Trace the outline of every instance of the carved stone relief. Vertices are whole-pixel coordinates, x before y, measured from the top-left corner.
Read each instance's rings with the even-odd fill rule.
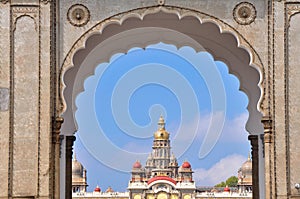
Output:
[[[287,13],[286,11],[287,15],[287,21],[288,19],[287,24],[287,26],[289,26],[290,20],[290,18],[294,15],[298,13],[300,13],[300,4],[298,3],[290,3],[286,5]]]
[[[42,3],[47,4],[51,2],[53,0],[41,0],[41,2],[44,2]]]
[[[165,4],[165,0],[158,0],[158,4],[160,5],[164,5]]]
[[[27,7],[19,6],[15,6],[17,7],[12,7],[12,21],[13,21],[12,25],[12,29],[15,30],[16,21],[21,17],[24,16],[28,16],[34,19],[35,27],[36,32],[38,30],[37,17],[38,19],[39,9],[37,6],[25,6]]]
[[[242,2],[238,4],[237,4],[234,9],[233,12],[233,17],[236,22],[241,25],[248,25],[252,23],[255,20],[256,16],[256,11],[255,6],[250,3],[246,2]]]
[[[85,25],[89,22],[90,18],[90,13],[87,7],[81,4],[75,4],[70,7],[67,14],[67,18],[69,22],[70,23],[74,26],[80,27]]]

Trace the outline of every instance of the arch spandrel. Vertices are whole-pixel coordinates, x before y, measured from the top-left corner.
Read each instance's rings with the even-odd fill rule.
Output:
[[[161,42],[169,43],[171,42],[179,48],[185,45],[191,46],[190,43],[181,43],[175,40],[169,41],[166,38],[157,40],[149,38],[131,43],[122,42],[123,45],[102,54],[103,56],[92,64],[92,70],[85,74],[79,86],[77,82],[78,88],[74,88],[75,78],[66,79],[69,73],[76,76],[82,62],[86,60],[88,55],[112,36],[116,34],[120,34],[125,31],[129,31],[134,28],[144,28],[153,25],[152,18],[165,16],[167,20],[173,20],[171,24],[166,24],[167,21],[163,21],[157,27],[165,28],[179,32],[188,36],[197,41],[198,45],[204,46],[205,50],[212,54],[215,59],[224,61],[229,66],[229,73],[233,74],[239,78],[241,85],[240,89],[246,93],[249,99],[248,110],[250,114],[248,122],[255,124],[260,123],[261,113],[263,111],[262,102],[264,98],[263,86],[264,73],[263,66],[259,56],[247,40],[237,31],[232,27],[224,22],[214,17],[198,11],[170,6],[155,6],[157,7],[142,8],[119,14],[105,20],[99,23],[82,35],[72,47],[64,60],[61,70],[60,77],[60,100],[61,106],[58,113],[71,118],[71,123],[64,125],[74,126],[70,129],[76,130],[76,122],[74,116],[76,109],[74,102],[77,95],[84,90],[83,85],[84,79],[93,74],[96,67],[99,63],[108,62],[111,56],[116,53],[126,53],[131,47],[145,47],[150,44]],[[188,33],[188,26],[191,21],[200,27],[205,26],[216,35],[221,38],[219,43],[214,42],[208,38],[195,30],[193,25],[193,30]],[[247,124],[247,130],[252,133],[257,134],[263,132],[262,127],[256,127]],[[175,27],[180,23],[187,26],[183,31]],[[190,35],[194,33],[199,33],[196,38]],[[230,41],[230,45],[222,44]],[[254,79],[248,74],[253,74]],[[201,49],[194,48],[199,52]],[[252,83],[254,86],[248,85]],[[67,85],[71,85],[70,89]],[[67,104],[72,106],[67,107]],[[184,23],[186,21],[190,22]]]

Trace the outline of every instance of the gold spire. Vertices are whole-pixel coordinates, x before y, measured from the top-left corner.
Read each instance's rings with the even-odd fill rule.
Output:
[[[159,128],[157,129],[161,129],[165,130],[165,122],[163,116],[161,115],[159,119],[158,124]]]
[[[251,152],[249,150],[247,161],[251,161],[251,154],[250,156]]]

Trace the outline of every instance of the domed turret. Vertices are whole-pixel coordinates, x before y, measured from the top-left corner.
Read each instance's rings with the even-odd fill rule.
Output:
[[[169,138],[169,134],[165,129],[165,122],[163,117],[161,115],[158,123],[158,129],[154,134],[155,141],[156,140],[168,140]]]
[[[101,192],[101,188],[97,185],[95,189],[94,188],[94,192]]]
[[[250,155],[249,153],[247,161],[243,163],[240,169],[241,170],[243,174],[247,174],[252,173],[252,161],[250,157]]]
[[[239,192],[241,193],[248,192],[252,192],[252,161],[250,157],[250,153],[249,153],[247,161],[244,162],[241,167],[238,171],[238,182]]]
[[[106,193],[111,193],[115,191],[109,186],[106,191]]]
[[[72,176],[82,177],[84,172],[84,169],[82,165],[78,160],[77,162],[76,155],[74,152],[74,157],[72,161]]]
[[[182,164],[182,168],[189,169],[187,168],[191,168],[191,166],[189,162],[187,161],[186,161]]]
[[[181,182],[193,182],[192,175],[193,171],[192,170],[191,165],[188,161],[184,161],[182,165],[180,166],[179,171],[179,178]]]
[[[72,191],[75,192],[86,192],[86,189],[88,185],[87,183],[87,179],[86,170],[81,163],[77,160],[75,152],[74,151],[74,156],[72,162]]]
[[[133,164],[133,168],[140,169],[142,166],[140,162],[141,161],[137,161]]]

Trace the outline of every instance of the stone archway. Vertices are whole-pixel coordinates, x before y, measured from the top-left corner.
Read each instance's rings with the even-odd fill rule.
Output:
[[[166,7],[155,7],[139,9],[124,13],[119,14],[101,22],[85,33],[74,45],[65,59],[61,71],[61,105],[60,112],[65,119],[65,122],[62,127],[62,132],[66,137],[64,144],[66,150],[61,156],[67,160],[61,164],[63,170],[66,174],[61,182],[62,183],[66,182],[66,199],[68,194],[68,183],[71,179],[64,179],[70,177],[70,163],[72,156],[73,133],[77,131],[76,122],[74,115],[76,108],[74,101],[77,95],[83,91],[83,82],[88,76],[92,75],[95,68],[98,64],[109,60],[110,56],[118,52],[126,52],[132,47],[144,47],[150,44],[160,42],[171,43],[179,47],[186,45],[193,47],[196,51],[201,51],[205,50],[211,53],[215,59],[224,61],[229,66],[229,72],[233,74],[239,78],[241,85],[240,89],[246,93],[249,99],[248,112],[249,110],[249,118],[246,128],[250,134],[249,138],[252,143],[254,171],[253,173],[255,182],[254,189],[258,195],[259,185],[258,175],[261,179],[261,186],[263,186],[263,175],[259,175],[259,161],[263,163],[262,154],[262,144],[258,143],[259,137],[257,136],[263,133],[263,129],[261,123],[261,102],[263,98],[263,84],[262,80],[264,75],[262,64],[258,55],[248,42],[235,30],[227,24],[216,18],[209,16],[204,13],[182,8],[164,6]],[[149,27],[155,27],[158,32],[153,33],[153,29],[149,29]],[[80,67],[88,63],[89,67]],[[260,164],[261,171],[264,165]],[[255,199],[260,195],[254,196]]]
[[[0,141],[2,148],[0,154],[2,164],[1,171],[0,198],[59,198],[59,163],[61,159],[61,172],[65,173],[65,159],[66,151],[71,152],[73,135],[77,128],[72,113],[74,109],[71,98],[73,90],[80,91],[81,86],[77,87],[68,79],[77,74],[76,63],[84,61],[83,52],[94,47],[91,42],[110,37],[109,32],[118,27],[120,31],[131,21],[150,22],[149,17],[162,13],[177,17],[174,21],[198,20],[195,27],[207,27],[217,33],[212,41],[225,41],[219,46],[230,46],[230,53],[242,52],[246,70],[254,70],[256,78],[245,77],[240,71],[234,70],[234,65],[228,55],[224,61],[229,66],[231,72],[241,79],[241,88],[245,93],[254,94],[254,98],[248,95],[250,101],[249,110],[256,112],[258,117],[251,117],[247,126],[250,133],[254,149],[258,148],[260,176],[265,172],[265,185],[259,184],[265,191],[265,198],[300,198],[299,179],[299,149],[298,145],[300,124],[299,98],[300,94],[299,85],[300,80],[299,69],[299,45],[300,2],[293,0],[267,0],[263,1],[251,0],[244,1],[176,0],[139,1],[121,0],[110,1],[102,0],[29,0],[0,0],[0,48]],[[261,116],[260,112],[264,112],[264,135],[258,136],[260,129],[250,130],[251,124],[257,124]],[[207,50],[217,59],[225,58],[224,50],[219,52],[206,46]],[[61,115],[66,121],[63,126],[63,133],[60,138]],[[62,157],[59,156],[59,142],[65,136],[62,142]],[[254,86],[247,87],[244,83],[252,82]],[[264,145],[264,158],[262,152],[262,145]],[[197,35],[202,32],[191,31]],[[123,52],[131,46],[124,47]],[[65,184],[64,177],[61,186]],[[67,87],[63,89],[64,82]],[[78,17],[78,13],[84,15]]]

